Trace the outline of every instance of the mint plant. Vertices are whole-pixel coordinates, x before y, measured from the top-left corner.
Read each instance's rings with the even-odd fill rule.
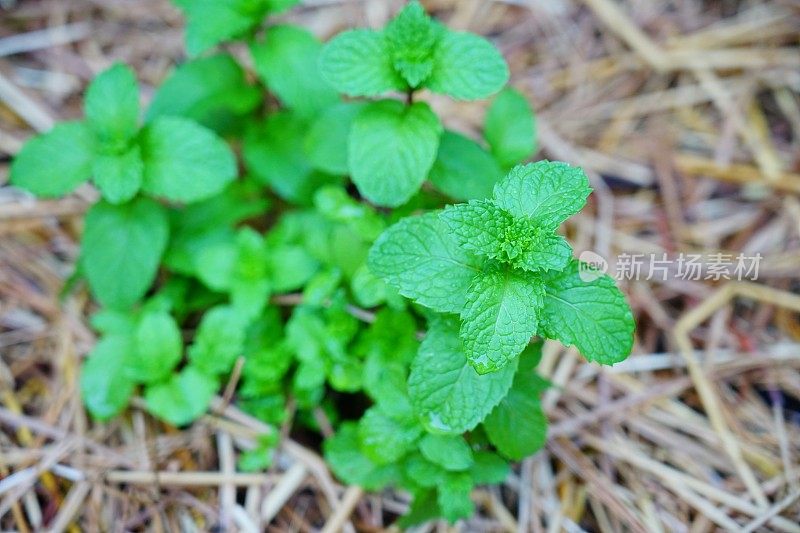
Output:
[[[385,232],[376,243],[370,255],[370,268],[406,296],[438,312],[460,314],[460,334],[467,358],[479,373],[484,374],[502,369],[524,349],[533,335],[538,334],[574,345],[589,359],[608,364],[621,361],[631,352],[633,320],[624,298],[610,278],[602,276],[589,283],[583,282],[578,275],[579,266],[567,241],[555,231],[564,220],[582,208],[591,190],[584,172],[567,164],[543,162],[516,167],[495,187],[492,199],[450,206],[439,212],[405,219]]]
[[[377,205],[395,207],[404,204],[418,191],[435,162],[443,129],[441,122],[427,103],[413,101],[416,91],[424,88],[462,100],[473,100],[487,97],[501,89],[508,80],[509,74],[505,61],[491,43],[476,35],[450,31],[428,17],[419,2],[412,1],[382,31],[353,30],[342,33],[327,44],[319,59],[323,76],[340,92],[350,96],[376,96],[393,91],[407,93],[407,104],[392,99],[369,102],[355,117],[349,133],[348,164],[353,181],[362,195]]]
[[[194,202],[218,195],[236,176],[236,161],[229,147],[211,131],[189,120],[176,117],[158,117],[143,127],[139,125],[139,92],[134,73],[126,66],[117,64],[99,75],[87,89],[84,105],[86,120],[59,124],[50,131],[30,141],[17,156],[11,168],[11,183],[44,197],[56,197],[66,195],[91,178],[103,197],[88,213],[82,249],[81,266],[95,297],[104,305],[120,308],[129,307],[142,297],[154,280],[169,234],[167,210],[152,198],[176,202]]]
[[[535,117],[523,94],[505,86],[510,74],[502,55],[487,39],[450,30],[428,16],[419,2],[412,1],[382,30],[346,30],[324,45],[303,27],[271,24],[267,17],[291,7],[295,0],[174,0],[186,16],[189,59],[168,75],[142,114],[138,83],[132,70],[118,63],[97,76],[85,93],[85,120],[63,123],[28,142],[12,164],[11,183],[42,197],[60,197],[93,185],[101,198],[87,211],[72,291],[85,279],[94,299],[91,322],[100,337],[81,368],[81,394],[89,413],[100,422],[123,415],[132,398],[139,396],[148,412],[168,425],[183,426],[206,414],[223,387],[240,408],[273,427],[239,456],[240,470],[268,469],[279,445],[280,427],[319,433],[320,412],[336,431],[321,447],[338,479],[373,491],[392,486],[413,496],[410,508],[398,525],[405,526],[440,517],[453,522],[473,514],[472,487],[505,481],[513,462],[536,452],[546,442],[547,422],[539,398],[550,383],[536,374],[543,338],[575,346],[588,360],[610,365],[627,357],[633,342],[633,316],[612,279],[577,261],[559,226],[583,207],[591,191],[584,172],[563,162],[526,163],[536,151]],[[480,138],[447,129],[426,100],[430,92],[461,100],[490,99]],[[224,50],[231,40],[242,41],[252,60],[250,69]]]

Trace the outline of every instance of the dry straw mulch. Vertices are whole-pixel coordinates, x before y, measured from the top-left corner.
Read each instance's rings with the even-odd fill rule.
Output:
[[[512,64],[513,84],[528,94],[539,116],[541,156],[585,166],[596,190],[589,208],[569,228],[578,250],[592,250],[608,258],[637,253],[678,261],[682,254],[762,254],[757,280],[682,279],[673,263],[666,277],[621,281],[638,316],[638,341],[633,357],[614,368],[597,368],[557,344],[547,345],[541,371],[557,385],[544,398],[552,423],[547,449],[521,464],[502,488],[476,492],[479,515],[454,529],[465,531],[800,531],[800,123],[800,5],[794,0],[753,1],[647,0],[431,0],[425,4],[450,25],[490,36]],[[407,504],[404,494],[365,495],[335,482],[317,453],[287,438],[275,470],[261,474],[236,473],[235,458],[264,428],[221,399],[211,413],[183,432],[163,426],[136,408],[108,425],[91,423],[82,408],[76,382],[80,361],[95,339],[85,320],[92,307],[83,291],[58,299],[77,255],[76,239],[91,190],[57,201],[37,201],[15,189],[0,187],[0,528],[13,530],[164,531],[240,530],[244,531],[379,530]],[[182,54],[180,15],[164,0],[0,0],[0,185],[8,175],[8,161],[32,132],[80,114],[80,93],[92,75],[118,59],[136,66],[148,96]],[[325,37],[346,26],[382,24],[401,2],[310,0],[290,16]],[[472,133],[479,127],[483,103],[457,104],[432,98],[451,127]]]

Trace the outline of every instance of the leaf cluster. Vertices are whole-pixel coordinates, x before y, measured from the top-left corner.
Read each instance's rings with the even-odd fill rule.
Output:
[[[620,361],[631,351],[633,320],[623,296],[610,278],[594,271],[588,282],[560,226],[584,206],[590,191],[585,173],[564,163],[542,161],[521,166],[536,152],[535,119],[525,96],[505,86],[510,74],[501,53],[485,38],[445,28],[413,0],[381,30],[346,30],[324,44],[303,27],[272,23],[266,17],[292,7],[296,0],[173,0],[187,18],[186,44],[190,57],[154,89],[145,110],[134,71],[119,63],[100,73],[86,90],[83,120],[63,123],[29,141],[12,163],[11,183],[42,197],[60,197],[94,186],[101,197],[86,213],[72,291],[85,281],[96,303],[91,321],[100,338],[82,365],[80,381],[84,404],[96,420],[123,416],[132,399],[140,395],[149,414],[175,427],[190,424],[213,408],[215,395],[231,390],[237,406],[271,426],[239,459],[240,470],[268,469],[278,452],[280,428],[319,432],[323,417],[336,431],[322,446],[327,460],[340,480],[374,490],[390,486],[406,490],[415,498],[403,526],[442,516],[452,522],[472,514],[471,490],[477,485],[504,481],[514,461],[536,452],[545,442],[547,422],[539,400],[549,383],[536,374],[542,338],[557,339],[603,365]],[[430,92],[465,101],[492,97],[479,139],[446,128],[427,101]],[[247,68],[223,50],[228,40],[241,40],[250,56]]]

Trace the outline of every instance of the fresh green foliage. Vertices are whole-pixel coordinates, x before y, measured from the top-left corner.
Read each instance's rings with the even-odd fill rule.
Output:
[[[396,523],[401,528],[442,517],[452,523],[472,515],[474,486],[504,482],[514,462],[537,452],[547,440],[547,421],[539,398],[550,383],[536,374],[544,337],[574,346],[589,360],[612,365],[630,354],[634,319],[614,280],[577,261],[560,225],[583,207],[591,190],[584,172],[563,162],[526,163],[536,152],[535,117],[523,94],[504,87],[510,74],[501,53],[485,38],[446,29],[413,0],[381,30],[348,29],[324,45],[307,30],[264,19],[293,5],[297,0],[174,0],[187,17],[187,49],[193,57],[235,38],[252,57],[244,68],[235,56],[220,52],[194,57],[176,68],[154,92],[142,125],[139,87],[134,73],[120,63],[99,74],[85,93],[85,120],[60,124],[29,141],[11,164],[11,183],[42,197],[64,197],[90,181],[101,196],[86,214],[75,280],[84,279],[97,305],[90,323],[100,336],[80,370],[81,395],[90,414],[101,422],[123,414],[132,401],[166,424],[186,426],[217,406],[223,389],[241,410],[269,425],[237,459],[244,472],[272,467],[283,430],[321,433],[329,424],[335,432],[321,444],[327,462],[340,481],[370,490],[401,489],[412,496],[409,512]],[[447,129],[426,99],[432,91],[463,101],[493,97],[480,136]]]
[[[422,215],[405,218],[385,231],[378,239],[370,252],[369,267],[378,276],[397,288],[400,294],[436,311],[444,313],[460,313],[464,307],[472,280],[480,273],[486,261],[462,248],[449,234],[447,226],[435,212]]]
[[[304,148],[311,166],[319,171],[334,175],[345,175],[349,174],[348,157],[348,136],[354,121],[366,104],[362,102],[347,102],[331,106],[321,114],[311,125],[304,138]]]
[[[415,91],[425,88],[465,100],[482,99],[500,90],[509,78],[508,68],[500,52],[485,39],[472,34],[451,32],[428,16],[419,2],[413,0],[382,30],[350,30],[339,35],[326,45],[320,56],[322,75],[338,91],[350,96],[377,96],[392,91],[406,92],[409,105],[393,100],[379,100],[366,106],[354,118],[348,139],[348,169],[360,193],[368,200],[380,206],[396,207],[406,203],[418,191],[428,175],[439,152],[443,129],[440,121],[426,103],[412,103]],[[431,177],[446,192],[457,191],[459,161],[450,135],[442,149],[443,164]],[[482,156],[480,147],[469,147],[484,168],[475,169],[476,176],[493,163]],[[491,178],[473,177],[472,189],[482,193],[482,181],[496,179],[498,172],[491,168]]]
[[[131,350],[130,339],[120,336],[108,336],[97,343],[81,370],[80,382],[83,401],[94,417],[103,420],[111,418],[124,409],[134,391],[135,384],[125,373],[124,366]]]
[[[196,55],[224,41],[239,37],[255,29],[269,13],[276,13],[284,10],[295,4],[299,0],[172,0],[185,13],[188,20],[186,40],[188,52],[192,55]]]
[[[617,363],[625,359],[632,349],[633,318],[623,295],[616,287],[612,279],[605,275],[598,275],[588,282],[583,280],[579,275],[580,264],[574,260],[561,272],[548,273],[545,277],[545,296],[542,317],[542,330],[545,337],[557,339],[567,345],[575,345],[587,359],[608,365]]]
[[[258,74],[287,108],[304,117],[310,118],[334,104],[339,100],[336,92],[321,76],[318,69],[308,67],[317,64],[322,46],[312,34],[303,29],[292,26],[275,26],[267,30],[264,40],[251,46],[251,50]]]
[[[484,420],[484,428],[490,442],[505,456],[514,460],[519,460],[534,453],[545,444],[547,421],[539,400],[539,396],[549,384],[534,372],[540,358],[540,346],[532,345],[520,356],[520,364],[509,392]]]
[[[94,295],[101,303],[109,307],[125,309],[130,307],[146,293],[155,278],[161,257],[167,244],[169,229],[168,218],[165,208],[153,201],[145,198],[140,198],[119,206],[102,201],[92,207],[86,217],[84,233],[81,248],[81,268],[87,279]]]
[[[379,205],[394,207],[404,204],[421,186],[434,162],[442,129],[440,121],[427,104],[419,102],[407,107],[397,100],[384,100],[368,104],[355,118],[349,136],[348,165],[352,175],[352,180],[367,199]]]
[[[458,334],[458,322],[450,317],[436,319],[431,323],[428,332],[412,365],[408,383],[408,390],[414,409],[427,429],[433,433],[460,434],[475,428],[508,392],[516,369],[515,363],[508,365],[500,371],[486,376],[479,375],[470,365]]]
[[[226,134],[234,132],[241,128],[244,118],[258,107],[261,102],[261,95],[258,89],[247,82],[245,72],[232,56],[221,54],[192,60],[176,68],[157,90],[146,113],[146,120],[150,122],[161,116],[177,116],[191,119],[221,134]]]
[[[455,471],[462,471],[468,469],[474,462],[471,449],[466,441],[460,436],[428,434],[420,441],[420,451],[425,458],[432,463],[438,465],[446,470]]]
[[[210,131],[188,120],[169,117],[154,119],[144,130],[139,130],[139,94],[135,76],[128,67],[118,64],[100,74],[88,88],[85,99],[86,122],[68,123],[57,126],[24,147],[11,169],[11,182],[41,196],[61,196],[69,193],[91,177],[107,201],[116,204],[127,202],[141,190],[154,196],[180,202],[196,201],[210,197],[222,191],[236,176],[235,160],[228,146]],[[53,168],[60,169],[54,177]]]
[[[129,142],[137,132],[140,109],[139,104],[139,90],[135,75],[130,69],[121,64],[116,64],[96,77],[88,89],[85,96],[85,113],[87,123],[96,136],[101,152],[118,153],[127,148]]]
[[[84,122],[66,122],[56,126],[48,132],[29,141],[14,160],[11,169],[11,183],[41,197],[57,197],[70,193],[91,176],[96,142],[92,132]]]
[[[494,184],[502,177],[503,173],[501,167],[490,153],[475,141],[458,133],[446,130],[440,140],[437,156],[429,175],[430,182],[447,195],[458,200],[467,200],[484,198],[491,195]]]
[[[174,425],[184,425],[194,420],[200,416],[207,410],[211,400],[218,387],[218,383],[214,378],[192,366],[188,366],[180,372],[171,376],[169,380],[151,385],[145,390],[145,401],[148,408],[153,414]]]
[[[338,177],[316,169],[313,162],[305,154],[306,139],[313,133],[309,129],[306,121],[294,114],[284,111],[269,115],[262,123],[252,125],[244,136],[243,154],[245,163],[248,169],[257,180],[271,187],[278,196],[285,200],[296,204],[307,205],[312,203],[314,191],[320,186],[341,181]],[[326,136],[322,142],[330,142],[330,137]]]
[[[496,92],[505,85],[509,78],[508,67],[497,49],[485,39],[474,34],[448,31],[443,35],[434,52],[434,68],[425,85],[434,92],[446,94],[456,99],[465,100],[475,100],[484,98]]]
[[[327,45],[321,57],[322,73],[337,90],[351,96],[374,96],[393,90],[401,91],[427,88],[459,99],[470,100],[484,98],[500,90],[509,78],[508,68],[499,52],[491,43],[476,35],[450,31],[428,17],[421,5],[415,0],[410,2],[383,31],[353,30],[342,33]]]
[[[221,306],[210,309],[203,317],[196,334],[194,343],[188,351],[189,362],[205,374],[213,376],[230,372],[237,357],[241,353],[245,338],[245,328],[246,324],[241,314],[231,307]]]
[[[150,123],[142,132],[140,137],[142,156],[145,164],[142,188],[144,192],[156,197],[161,197],[174,202],[189,203],[207,199],[222,191],[236,177],[236,162],[229,148],[212,132],[189,120],[177,117],[163,117]]]
[[[510,167],[528,158],[536,149],[535,126],[535,120],[528,102],[522,94],[512,89],[504,89],[497,96],[488,110],[485,121],[484,134],[494,156],[499,164],[504,167]]]
[[[144,383],[152,383],[160,381],[167,377],[181,359],[183,348],[183,344],[179,328],[174,319],[168,312],[160,310],[143,314],[139,319],[133,334],[130,355],[124,367],[127,376],[135,382]]]
[[[555,231],[559,224],[583,206],[590,191],[587,178],[581,170],[562,163],[544,161],[515,168],[494,188],[493,199],[449,206],[439,213],[437,222],[429,214],[425,225],[439,229],[437,242],[420,238],[423,217],[413,222],[408,219],[387,230],[376,243],[370,254],[370,267],[403,294],[437,311],[459,313],[461,318],[460,336],[469,361],[480,374],[501,370],[524,349],[533,335],[547,336],[578,347],[588,359],[611,365],[627,357],[632,347],[633,319],[624,298],[609,277],[600,275],[592,282],[583,282],[578,275],[579,263],[571,257],[571,247]],[[440,289],[427,278],[436,273],[443,299],[432,299]]]
[[[471,284],[467,296],[466,305],[461,313],[462,324],[460,334],[469,361],[478,372],[483,374],[503,368],[524,349],[537,329],[538,321],[537,312],[542,307],[543,287],[539,280],[514,269],[502,268],[478,274]]]

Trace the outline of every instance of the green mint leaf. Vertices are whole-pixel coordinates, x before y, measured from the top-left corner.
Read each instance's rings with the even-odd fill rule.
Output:
[[[349,171],[347,156],[348,152],[348,139],[352,124],[364,106],[364,102],[349,102],[335,105],[323,112],[311,125],[306,134],[304,142],[305,151],[309,161],[313,167],[321,171],[337,175],[347,175]]]
[[[219,241],[215,239],[205,243],[196,250],[195,265],[193,269],[198,278],[210,289],[221,292],[228,292],[231,288],[234,268],[236,263],[238,253],[233,236],[226,234],[220,236]]]
[[[320,56],[320,67],[323,77],[338,91],[350,96],[375,96],[392,90],[405,90],[406,84],[394,69],[389,44],[383,34],[372,30],[361,29],[342,32],[325,45]]]
[[[438,465],[449,471],[463,471],[468,469],[473,465],[474,461],[472,451],[467,443],[461,435],[444,435],[426,434],[419,442],[419,447],[420,451],[425,458],[433,463]]]
[[[68,194],[91,177],[93,160],[95,151],[95,140],[91,131],[83,122],[67,122],[57,125],[51,130],[28,141],[14,159],[10,171],[10,180],[11,184],[29,191],[38,196],[45,197],[56,197]]]
[[[508,66],[499,51],[487,40],[479,36],[468,33],[446,31],[439,40],[435,51],[433,72],[423,85],[436,93],[443,93],[460,100],[475,100],[485,98],[498,91],[506,84],[509,78]]]
[[[474,483],[479,484],[496,484],[504,482],[510,473],[511,469],[507,461],[493,453],[485,451],[479,451],[474,453],[474,464],[470,469],[469,473]]]
[[[513,460],[520,460],[538,451],[546,443],[547,419],[540,403],[540,395],[547,386],[547,382],[538,376],[530,363],[535,363],[541,350],[531,348],[521,356],[521,362],[513,384],[508,394],[486,418],[483,425],[490,442],[505,456]]]
[[[286,396],[282,390],[277,391],[271,390],[267,393],[259,392],[254,395],[247,394],[247,391],[240,389],[236,403],[247,413],[269,424],[279,425],[285,422],[288,417],[288,412],[286,408]]]
[[[411,1],[403,9],[386,27],[383,33],[388,43],[394,69],[403,77],[410,87],[416,88],[432,73],[434,64],[433,55],[440,37],[445,30],[430,19],[419,2]]]
[[[324,395],[324,387],[326,376],[325,362],[321,359],[310,361],[301,361],[296,370],[293,377],[292,388],[292,392],[299,407],[304,408],[312,408],[318,406],[322,400]]]
[[[104,149],[113,153],[118,153],[126,148],[127,144],[137,134],[140,108],[139,103],[139,89],[135,74],[128,66],[118,63],[101,73],[92,81],[87,90],[84,104],[87,123]]]
[[[398,478],[400,474],[398,465],[377,465],[373,462],[360,451],[358,429],[355,423],[349,422],[343,424],[334,436],[325,440],[323,444],[324,455],[326,460],[337,477],[349,485],[358,485],[368,490],[379,490]]]
[[[299,202],[306,192],[307,184],[312,171],[303,153],[303,139],[306,128],[305,121],[293,114],[285,111],[272,114],[261,124],[248,130],[244,140],[243,151],[244,159],[249,171],[260,181],[269,186],[283,199],[294,202]]]
[[[336,225],[330,228],[328,247],[329,246],[327,259],[330,265],[335,267],[341,269],[345,277],[352,278],[358,268],[366,261],[369,248],[369,242],[365,240],[357,230],[347,225]]]
[[[352,198],[343,187],[328,186],[320,189],[314,194],[314,204],[318,212],[326,218],[335,222],[341,222],[345,223],[365,239],[371,242],[375,240],[385,228],[385,224],[382,218],[369,206]]]
[[[225,306],[218,306],[208,311],[203,317],[198,328],[194,341],[188,352],[189,359],[196,368],[206,374],[211,375],[225,374],[231,370],[237,358],[242,354],[247,324],[239,313],[231,307]]]
[[[92,315],[89,320],[92,328],[105,335],[128,335],[136,328],[136,318],[129,312],[105,308]]]
[[[503,174],[502,170],[492,155],[482,148],[478,143],[458,133],[446,130],[441,138],[437,156],[428,178],[437,188],[452,198],[459,200],[481,199],[491,197],[494,185],[502,178]]]
[[[191,203],[209,198],[221,192],[237,176],[237,168],[235,158],[228,145],[211,131],[187,119],[176,117],[162,117],[155,120],[143,129],[140,140],[143,160],[145,164],[143,190],[152,195],[162,197],[175,202]]]
[[[431,490],[421,490],[413,492],[413,499],[410,505],[408,512],[399,519],[397,523],[398,527],[405,529],[433,520],[437,519],[442,515],[437,501],[438,497],[435,491]]]
[[[386,297],[386,283],[371,272],[366,264],[364,264],[356,270],[351,279],[350,287],[353,298],[359,306],[367,308],[376,307],[385,301]]]
[[[184,227],[193,231],[207,231],[220,228],[222,226],[234,226],[247,219],[263,215],[269,211],[270,203],[263,195],[263,191],[259,185],[250,181],[237,181],[228,186],[223,192],[205,201],[198,202],[172,211],[174,215],[173,221],[176,226]]]
[[[329,299],[338,288],[342,279],[342,273],[340,269],[336,268],[330,268],[320,272],[310,279],[303,289],[303,303],[312,306],[322,306],[325,301]]]
[[[447,227],[435,212],[419,216],[405,218],[389,228],[381,235],[370,250],[368,264],[373,273],[398,289],[400,294],[436,311],[447,313],[458,313],[463,309],[471,283],[482,267],[482,260],[464,250],[450,235]]]
[[[440,214],[440,218],[448,227],[463,248],[476,253],[528,271],[561,270],[572,257],[572,249],[564,238],[555,234],[547,227],[538,226],[527,217],[515,217],[489,200],[473,200],[468,203],[449,206]]]
[[[459,434],[474,429],[508,392],[516,369],[516,361],[491,374],[479,375],[468,362],[458,331],[458,321],[452,318],[443,318],[432,322],[412,366],[408,382],[408,389],[415,412],[428,431],[436,433]]]
[[[627,358],[631,351],[633,342],[634,322],[633,316],[624,296],[611,277],[595,271],[573,259],[563,272],[551,272],[544,278],[545,290],[544,305],[541,318],[541,333],[548,338],[557,339],[567,346],[574,345],[586,359],[607,365],[615,364]],[[583,275],[588,281],[581,278],[581,268],[585,268]]]
[[[272,286],[269,277],[265,244],[262,236],[250,228],[244,228],[239,231],[236,241],[237,255],[231,272],[230,285],[231,299],[233,308],[246,318],[253,318],[261,314],[272,291]]]
[[[358,431],[360,448],[367,457],[377,464],[382,465],[396,462],[411,450],[422,433],[422,428],[412,419],[399,419],[393,418],[384,413],[377,407],[373,406],[365,412],[358,424]]]
[[[193,56],[215,46],[224,41],[239,37],[261,22],[269,11],[271,2],[267,0],[172,0],[182,10],[187,18],[186,43],[188,53]]]
[[[537,326],[543,303],[544,289],[541,281],[537,278],[519,271],[508,269],[484,273],[477,276],[469,288],[466,305],[461,314],[462,323],[460,333],[468,359],[479,374],[484,374],[502,369],[523,350],[537,330]]]
[[[565,238],[559,235],[539,233],[532,242],[529,249],[525,250],[514,264],[520,268],[531,271],[554,270],[559,271],[565,267],[572,258],[572,248]]]
[[[198,273],[204,264],[202,256],[207,248],[224,243],[231,244],[234,240],[234,226],[244,220],[257,216],[262,216],[268,211],[269,203],[263,196],[263,191],[259,185],[251,181],[237,181],[230,185],[221,193],[207,200],[171,210],[171,233],[169,247],[164,259],[165,265],[174,272],[194,277],[201,277]]]
[[[591,190],[587,177],[582,169],[560,162],[539,161],[535,163],[514,167],[504,179],[494,187],[494,197],[496,204],[517,217],[528,217],[539,225],[554,229],[562,222],[582,209]]]
[[[316,274],[320,267],[320,263],[301,246],[293,245],[280,245],[269,250],[268,261],[272,288],[275,293],[284,293],[300,289]]]
[[[445,478],[446,472],[442,467],[429,461],[419,454],[412,454],[404,462],[404,468],[406,473],[410,479],[419,486],[427,488],[434,488],[440,484]]]
[[[278,342],[268,346],[262,346],[254,350],[248,350],[243,371],[244,384],[242,388],[253,394],[262,396],[273,390],[287,372],[293,360],[293,354],[285,342]]]
[[[273,463],[274,456],[280,442],[280,431],[276,428],[272,427],[266,432],[261,434],[257,437],[255,447],[245,451],[241,454],[237,462],[237,466],[240,470],[251,472],[262,471],[269,468]]]
[[[85,227],[81,247],[81,265],[95,298],[107,307],[122,309],[129,308],[145,294],[155,278],[161,257],[166,247],[169,232],[168,217],[164,208],[152,200],[138,198],[126,204],[116,206],[101,201],[90,209],[85,219]]]
[[[133,348],[125,362],[124,371],[128,378],[138,383],[153,383],[166,379],[181,359],[183,344],[180,330],[173,317],[167,311],[147,312],[141,317],[134,332],[134,341]]]
[[[328,175],[313,170],[304,152],[305,135],[308,129],[307,123],[290,112],[278,112],[271,115],[261,124],[248,130],[245,136],[243,147],[243,155],[248,170],[261,182],[269,186],[282,198],[290,202],[309,206],[316,190],[326,184],[340,182],[341,178]]]
[[[119,155],[103,154],[96,156],[92,165],[93,181],[100,191],[104,199],[113,204],[117,204],[126,202],[133,198],[140,189],[143,179],[144,166],[138,145],[133,145],[129,150]]]
[[[347,392],[352,393],[360,391],[363,387],[363,366],[362,362],[352,358],[339,361],[334,361],[331,365],[327,373],[328,382],[333,390],[341,392]]]
[[[372,355],[365,362],[363,368],[363,388],[373,400],[387,415],[395,417],[405,417],[413,412],[407,390],[407,369],[404,363],[384,359],[376,355]]]
[[[293,26],[273,26],[267,30],[264,41],[251,45],[251,51],[257,73],[268,87],[286,107],[307,118],[313,117],[326,108],[338,102],[339,96],[332,86],[324,79],[316,67],[323,46],[311,33],[304,29]]]
[[[510,167],[532,156],[536,149],[535,126],[535,119],[530,105],[521,93],[508,87],[497,95],[488,110],[485,120],[484,135],[491,148],[491,152],[502,167]]]
[[[255,109],[261,101],[261,95],[258,89],[248,84],[243,70],[230,55],[216,55],[193,60],[183,64],[176,68],[157,90],[145,116],[148,122],[163,116],[174,116],[185,117],[222,134],[230,133],[241,119]]]
[[[204,373],[190,365],[177,374],[173,374],[169,380],[163,382],[150,385],[146,388],[144,396],[147,408],[150,412],[159,418],[175,426],[183,426],[197,419],[206,412],[219,385],[215,378]]]
[[[361,362],[349,353],[347,346],[358,331],[358,321],[345,310],[343,300],[339,299],[332,302],[332,306],[324,310],[301,307],[296,309],[287,325],[287,336],[289,344],[295,351],[297,358],[311,366],[305,379],[321,375],[318,382],[308,381],[306,388],[321,386],[327,376],[332,387],[336,390],[351,392],[360,389],[363,370]]]
[[[443,125],[427,104],[419,102],[407,107],[397,100],[384,100],[368,104],[356,117],[350,132],[348,159],[353,181],[362,195],[372,202],[382,206],[394,207],[404,204],[418,190],[427,176],[436,157]]]
[[[514,231],[514,220],[510,213],[497,206],[491,200],[473,200],[468,203],[449,206],[440,213],[439,217],[463,248],[490,258],[509,261],[516,258],[519,253],[519,231]]]
[[[387,415],[398,418],[406,417],[413,413],[407,387],[407,365],[415,357],[419,344],[416,338],[416,324],[413,318],[406,312],[385,308],[377,313],[375,322],[360,335],[354,352],[365,359],[363,381],[365,391]]]
[[[474,484],[469,474],[465,473],[458,473],[448,475],[445,480],[438,488],[438,503],[444,518],[452,524],[461,519],[468,518],[474,514],[474,505],[470,498]]]
[[[102,420],[110,419],[121,412],[128,404],[129,400],[133,393],[134,384],[124,373],[123,366],[133,346],[130,337],[123,335],[110,335],[100,339],[81,368],[80,375],[81,395],[84,403],[93,417]]]

